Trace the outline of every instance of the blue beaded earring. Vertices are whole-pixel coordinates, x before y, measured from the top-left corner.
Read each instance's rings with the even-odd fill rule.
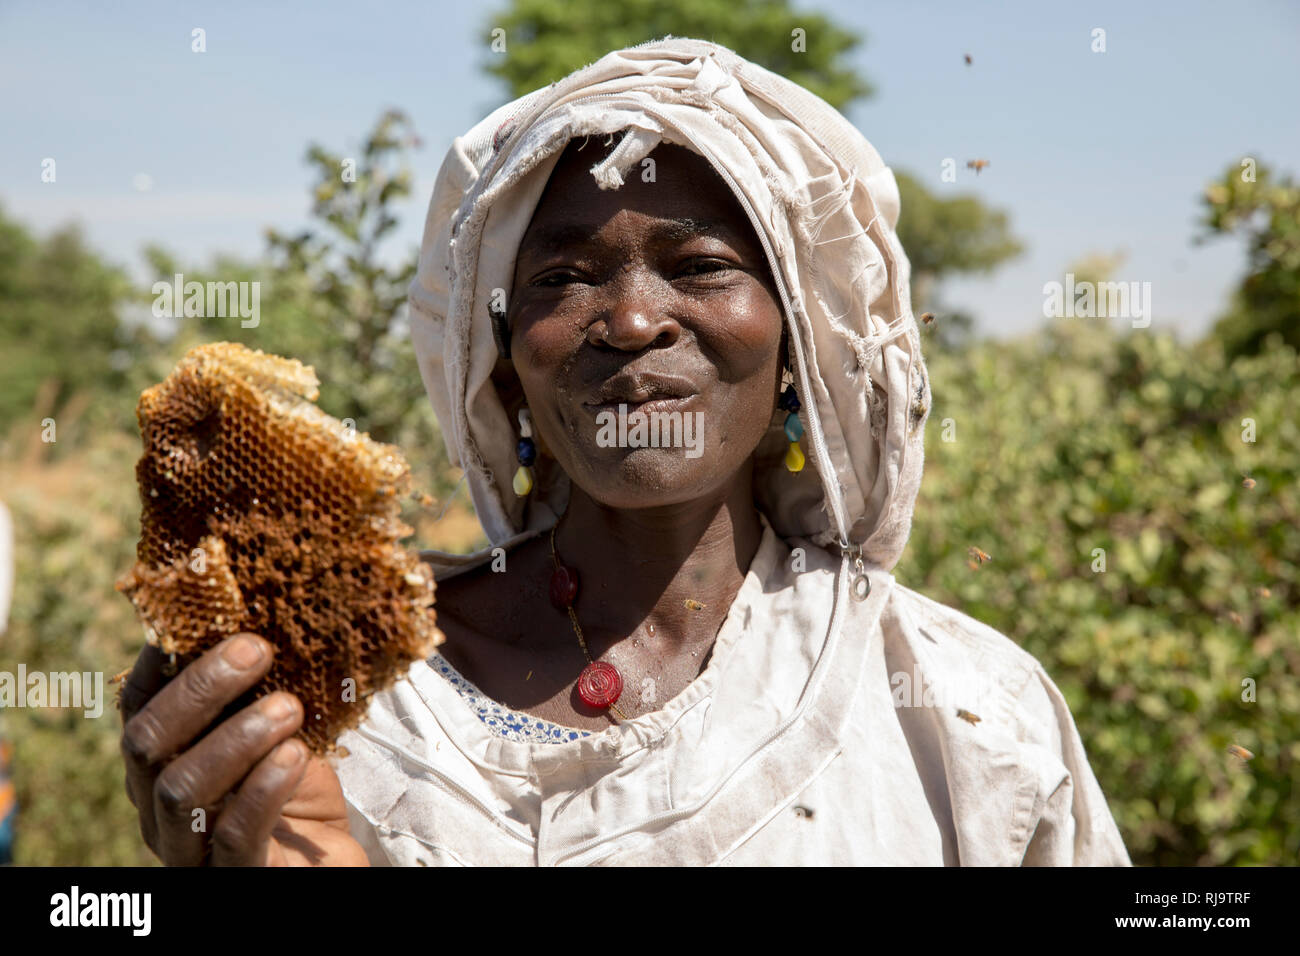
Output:
[[[525,497],[531,492],[534,483],[531,469],[536,457],[536,448],[532,438],[531,416],[527,407],[519,410],[520,438],[517,444],[516,453],[520,465],[513,478],[512,485],[517,497]]]
[[[778,404],[780,408],[789,412],[784,424],[784,432],[790,443],[785,458],[785,465],[791,473],[798,473],[803,469],[806,459],[798,443],[804,432],[803,427],[797,414],[801,404],[792,384],[789,384],[781,395]]]

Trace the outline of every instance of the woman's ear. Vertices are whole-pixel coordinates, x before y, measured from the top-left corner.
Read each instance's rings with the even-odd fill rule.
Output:
[[[527,402],[519,379],[513,368],[513,364],[508,359],[499,358],[491,374],[491,380],[500,401],[512,425],[517,431],[518,425],[518,412]]]
[[[527,399],[519,379],[513,368],[513,364],[507,359],[499,358],[490,377],[510,423],[513,432],[518,436],[519,430],[519,411],[527,405]],[[533,418],[533,436],[537,452],[551,457],[536,419]]]

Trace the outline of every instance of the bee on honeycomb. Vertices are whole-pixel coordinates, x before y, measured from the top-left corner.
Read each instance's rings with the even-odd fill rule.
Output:
[[[306,717],[298,736],[317,754],[332,753],[337,736],[361,722],[370,696],[399,680],[413,660],[427,658],[444,639],[435,626],[433,572],[399,542],[413,531],[400,520],[401,496],[409,490],[409,468],[398,449],[349,432],[314,405],[319,384],[311,367],[233,343],[216,343],[193,348],[164,382],[143,392],[137,410],[144,451],[136,470],[143,509],[136,563],[117,583],[144,623],[147,641],[183,665],[235,633],[246,631],[265,636],[275,647],[275,661],[253,696],[286,690],[302,700]]]

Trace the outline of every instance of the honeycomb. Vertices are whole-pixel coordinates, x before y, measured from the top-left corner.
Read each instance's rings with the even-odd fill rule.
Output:
[[[413,532],[400,517],[402,495],[410,488],[409,468],[398,449],[353,432],[315,406],[319,383],[311,367],[228,342],[192,348],[166,380],[142,393],[137,410],[144,451],[135,469],[143,506],[136,564],[117,583],[144,623],[147,641],[182,666],[236,632],[251,631],[275,646],[273,666],[251,695],[255,699],[281,689],[297,695],[306,710],[299,736],[317,755],[331,753],[338,735],[362,721],[370,696],[400,679],[412,661],[428,657],[444,638],[435,626],[433,573],[399,541]]]

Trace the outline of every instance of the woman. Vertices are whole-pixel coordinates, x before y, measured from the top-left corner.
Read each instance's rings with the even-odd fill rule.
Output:
[[[167,862],[473,864],[1127,864],[1128,859],[1062,696],[1034,659],[993,630],[902,587],[890,575],[908,536],[931,397],[907,290],[908,264],[894,232],[899,200],[891,172],[850,123],[807,91],[711,43],[668,38],[616,53],[495,113],[454,144],[435,184],[412,301],[412,337],[431,399],[493,547],[472,556],[426,554],[437,570],[441,652],[377,698],[335,764],[309,759],[290,737],[302,719],[296,700],[276,722],[261,703],[191,741],[269,666],[261,638],[237,639],[188,667],[127,724],[128,781],[149,843]],[[219,814],[211,839],[188,826],[194,809],[210,805]],[[143,658],[130,691],[142,701],[160,681]]]

